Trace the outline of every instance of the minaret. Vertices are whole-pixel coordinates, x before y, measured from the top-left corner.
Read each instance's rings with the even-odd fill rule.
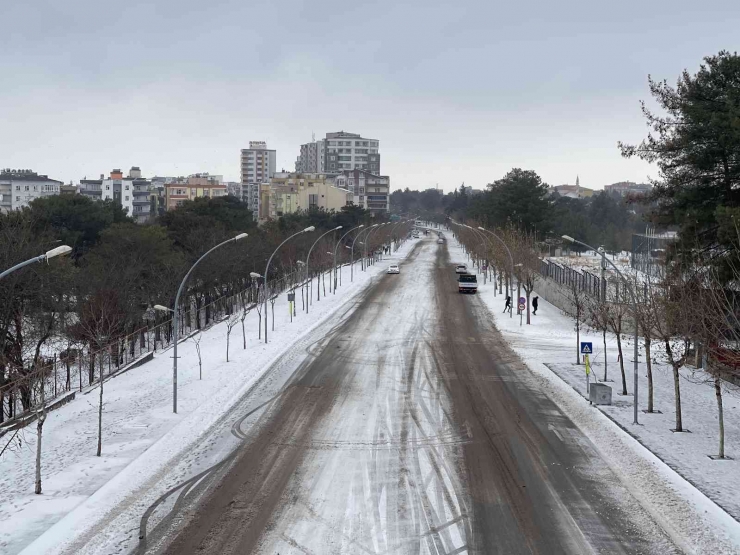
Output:
[[[579,182],[579,177],[577,174],[576,184],[576,188],[579,188],[580,187]]]

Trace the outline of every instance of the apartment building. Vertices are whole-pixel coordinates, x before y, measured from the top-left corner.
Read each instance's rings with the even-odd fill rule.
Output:
[[[51,179],[46,175],[40,175],[30,170],[2,169],[0,173],[0,211],[7,212],[11,210],[17,210],[28,206],[30,202],[37,198],[58,195],[63,182]]]
[[[169,182],[164,185],[165,193],[165,209],[168,210],[175,208],[187,200],[193,200],[197,198],[217,198],[228,194],[227,186],[213,176],[206,174],[194,174],[186,178],[181,177]]]
[[[296,161],[296,171],[306,173],[323,173],[334,175],[346,170],[358,169],[367,171],[376,175],[380,175],[380,164],[379,143],[378,139],[369,139],[357,134],[340,131],[339,132],[327,133],[324,139],[301,145],[299,155]]]
[[[353,170],[344,170],[333,178],[333,183],[336,187],[347,191],[347,202],[376,213],[389,212],[390,177],[377,175],[365,170],[355,169]]]
[[[296,172],[301,173],[325,173],[325,166],[326,139],[317,141],[313,140],[312,142],[304,144],[300,146],[300,153],[296,161],[295,168]]]
[[[276,150],[268,149],[265,141],[250,141],[248,149],[241,149],[241,167],[242,199],[248,206],[257,220],[257,215],[261,213],[260,208],[261,199],[260,188],[261,184],[269,183],[270,179],[276,172]]]
[[[380,175],[380,164],[379,141],[375,139],[366,139],[357,134],[341,131],[326,134],[325,163],[325,173],[335,174],[344,171],[358,169],[367,171],[375,175]]]
[[[279,172],[274,175],[269,184],[263,184],[260,188],[260,197],[261,208],[259,212],[259,219],[262,220],[278,218],[286,214],[314,209],[323,209],[329,211],[338,211],[347,204],[347,191],[334,186],[330,178],[323,174],[288,172]]]
[[[84,179],[80,180],[78,192],[95,200],[111,200],[122,206],[137,223],[147,223],[154,214],[152,210],[152,184],[150,180],[142,177],[141,169],[136,166],[132,166],[126,177],[120,169],[113,169],[107,178],[104,174],[100,174],[100,179]]]

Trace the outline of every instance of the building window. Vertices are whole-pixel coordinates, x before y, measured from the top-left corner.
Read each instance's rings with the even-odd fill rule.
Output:
[[[20,191],[20,185],[16,185],[16,191]]]
[[[309,207],[313,207],[317,206],[318,202],[318,195],[316,194],[309,194]]]
[[[24,189],[26,190],[24,191],[29,191],[29,187],[27,184]]]
[[[20,202],[21,198],[20,196],[16,196],[16,201],[19,202]]]
[[[106,190],[110,190],[110,185],[106,185]]]
[[[125,188],[126,191],[130,190],[129,189],[129,185],[126,185]]]
[[[125,201],[129,201],[129,196],[125,196]]]

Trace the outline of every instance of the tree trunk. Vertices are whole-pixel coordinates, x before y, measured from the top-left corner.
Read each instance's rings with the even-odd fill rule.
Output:
[[[35,477],[35,494],[42,494],[41,477],[41,464],[42,440],[43,426],[46,418],[45,405],[42,405],[42,413],[39,417],[37,423],[37,445],[36,454]]]
[[[577,365],[580,365],[580,323],[578,319],[577,318],[576,323],[577,340],[576,344],[577,350],[576,348],[577,354]]]
[[[229,362],[229,351],[230,337],[231,329],[227,330],[227,340],[226,357],[226,361]]]
[[[715,377],[714,382],[718,410],[719,428],[719,449],[718,458],[725,459],[724,438],[724,428],[723,409],[723,405],[721,385],[721,381],[719,377]]]
[[[606,333],[607,331],[605,326],[602,330],[603,335],[604,355],[604,361],[605,365],[604,370],[604,376],[603,381],[606,382],[607,380],[607,354],[606,337]]]
[[[246,337],[245,330],[244,319],[241,320],[241,324],[243,335],[243,348],[245,351],[246,347]]]
[[[102,365],[102,358],[100,358],[100,387],[99,398],[98,431],[98,439],[96,456],[100,457],[102,450],[102,422],[103,400],[104,378],[103,370]]]
[[[619,358],[621,375],[622,379],[622,395],[627,395],[626,377],[624,365],[624,358],[622,350],[621,333],[616,333],[617,339]],[[621,324],[620,327],[621,330]]]
[[[654,413],[654,406],[653,402],[654,398],[653,381],[652,371],[651,352],[651,342],[650,338],[646,337],[645,340],[646,365],[647,369],[648,389],[648,406],[647,413]]]
[[[41,413],[38,418],[37,425],[37,446],[36,453],[35,476],[35,494],[42,494],[41,475],[41,464],[42,442],[43,427],[46,417],[45,392],[44,384],[42,378],[41,385]]]
[[[679,367],[676,365],[672,365],[674,381],[675,403],[675,416],[676,420],[675,431],[678,432],[683,432],[682,423],[681,399],[680,397],[680,382]]]

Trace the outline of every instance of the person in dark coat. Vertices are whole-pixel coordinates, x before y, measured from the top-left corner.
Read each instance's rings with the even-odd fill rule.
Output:
[[[533,313],[535,316],[538,308],[538,296],[535,296],[532,301]]]
[[[512,309],[511,304],[511,298],[508,294],[506,297],[505,307],[503,313],[507,312],[507,311],[511,312]]]

